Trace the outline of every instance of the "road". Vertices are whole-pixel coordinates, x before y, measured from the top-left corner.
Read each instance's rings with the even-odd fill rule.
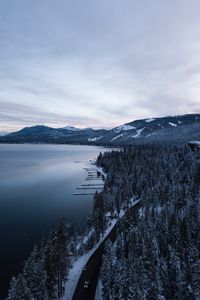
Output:
[[[117,230],[118,222],[113,228],[110,233],[104,241],[94,253],[89,260],[86,268],[82,273],[79,280],[74,294],[72,300],[94,300],[96,289],[97,284],[100,272],[102,261],[102,257],[103,255],[105,242],[109,239],[113,242],[116,240],[117,234]],[[84,288],[85,281],[89,282],[88,287],[89,288]],[[140,206],[140,202],[130,209],[135,209],[135,208]]]

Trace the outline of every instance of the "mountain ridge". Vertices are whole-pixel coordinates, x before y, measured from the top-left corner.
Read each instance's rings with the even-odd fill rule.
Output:
[[[99,129],[85,128],[81,129],[76,127],[68,126],[61,128],[54,128],[43,125],[37,125],[23,128],[19,131],[10,133],[6,136],[0,137],[0,143],[44,143],[67,144],[79,144],[119,146],[123,145],[164,141],[187,140],[189,136],[195,139],[200,139],[200,114],[184,114],[186,115],[181,115],[161,117],[142,119],[132,121],[116,127],[112,129]]]

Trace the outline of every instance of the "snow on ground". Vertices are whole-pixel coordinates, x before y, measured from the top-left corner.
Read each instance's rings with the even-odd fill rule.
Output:
[[[111,142],[123,136],[123,134],[124,133],[120,134],[112,139],[111,138]]]
[[[200,141],[190,141],[189,144],[193,144],[199,146],[200,146]]]
[[[145,209],[146,208],[143,207],[139,208],[139,217],[140,219],[144,217],[145,215]]]
[[[106,178],[107,174],[108,173],[106,173],[101,169],[103,168],[101,168],[97,166],[96,167],[95,161],[90,161],[90,163],[86,163],[86,166],[89,167],[94,170],[98,171],[100,173]]]
[[[126,131],[136,129],[136,127],[129,125],[122,125],[118,127],[115,129],[115,133],[116,131],[117,133],[121,131]]]
[[[146,127],[139,129],[138,128],[136,135],[130,136],[133,138],[139,138],[142,132],[145,128]]]
[[[91,141],[96,141],[100,140],[103,136],[102,135],[99,137],[88,138],[88,141],[93,142]]]
[[[121,219],[125,214],[125,212],[122,208],[120,211],[119,217],[110,221],[109,225],[104,234],[100,239],[98,243],[90,250],[86,253],[79,257],[74,262],[71,269],[70,270],[68,276],[69,279],[66,281],[65,286],[66,295],[65,295],[60,299],[65,300],[71,300],[75,291],[77,285],[83,269],[84,267],[88,262],[90,258],[109,234],[114,227],[120,218]],[[136,198],[135,196],[131,198],[129,208],[130,208],[136,205],[140,200],[140,199],[135,200],[137,199]]]
[[[95,299],[93,300],[103,300],[101,290],[102,292],[102,283],[100,277],[97,284],[96,292],[95,297]]]
[[[148,118],[150,119],[146,119],[145,122],[147,123],[151,122],[155,120],[154,118]]]
[[[81,275],[82,271],[84,267],[87,263],[92,255],[98,248],[105,239],[109,234],[115,225],[117,221],[117,219],[115,219],[111,221],[110,225],[106,230],[105,234],[101,237],[99,241],[91,250],[79,257],[77,259],[73,264],[72,267],[69,272],[68,276],[69,280],[66,282],[65,287],[66,295],[62,297],[62,300],[71,300],[75,291],[78,281]]]
[[[93,228],[84,238],[83,240],[83,244],[87,244],[91,237],[95,231]],[[81,247],[77,247],[77,251],[79,248]]]
[[[149,134],[144,137],[147,138],[151,136],[153,136],[157,134],[156,132],[152,132],[154,133],[149,133]]]
[[[161,214],[161,213],[163,209],[163,207],[162,206],[158,206],[154,207],[155,206],[150,206],[149,208],[151,212],[154,208],[157,214]],[[145,217],[145,207],[140,207],[138,211],[139,213],[139,218],[141,218]]]
[[[170,122],[168,122],[168,124],[174,127],[177,127],[177,124]]]

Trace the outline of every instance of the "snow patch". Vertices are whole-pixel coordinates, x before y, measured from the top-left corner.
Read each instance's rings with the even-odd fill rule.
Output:
[[[140,219],[144,217],[145,215],[145,207],[143,207],[139,208],[139,212],[138,210],[139,214],[139,217]]]
[[[117,136],[112,139],[111,138],[111,142],[123,136],[123,133]]]
[[[106,178],[107,177],[107,173],[104,172],[102,168],[98,167],[95,163],[96,162],[91,160],[89,163],[86,163],[87,168],[88,166],[94,170],[97,171]]]
[[[156,135],[156,132],[152,132],[154,133],[149,133],[149,134],[144,137],[147,138],[151,136]]]
[[[177,127],[177,124],[170,122],[168,122],[168,124],[174,127]]]
[[[102,289],[103,287],[101,279],[99,278],[97,285],[95,296],[95,299],[93,300],[103,300],[102,293]]]
[[[154,118],[148,118],[150,119],[146,119],[145,122],[147,123],[151,122],[155,120]]]
[[[93,229],[88,233],[89,234],[85,236],[83,240],[83,244],[87,244],[91,237],[95,232],[95,230]]]
[[[119,133],[117,132],[123,131],[127,131],[131,130],[136,129],[136,127],[129,125],[128,125],[124,124],[126,125],[122,125],[116,128],[115,131],[115,132]]]
[[[140,137],[142,132],[145,128],[146,127],[139,129],[138,128],[136,135],[130,137],[135,138],[139,138]]]
[[[195,145],[200,146],[200,141],[190,141],[189,144],[191,144]]]
[[[102,135],[99,137],[88,138],[88,141],[93,142],[91,141],[96,141],[100,140],[103,136]]]

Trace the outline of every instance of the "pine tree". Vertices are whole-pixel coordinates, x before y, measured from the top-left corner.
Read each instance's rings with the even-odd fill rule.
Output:
[[[52,241],[52,239],[49,239],[45,246],[44,251],[44,261],[46,274],[47,278],[46,283],[46,291],[49,299],[55,299],[56,289],[57,279],[57,275],[55,271],[56,269],[55,249],[55,247]]]
[[[200,294],[200,256],[199,252],[195,246],[196,245],[190,245],[189,250],[188,258],[189,268],[190,280],[190,284],[195,295],[196,295]]]
[[[47,285],[47,276],[44,263],[44,259],[41,255],[35,262],[34,266],[32,270],[32,279],[30,283],[30,287],[31,293],[34,297],[35,298],[39,300],[43,300],[45,298]]]
[[[67,277],[67,276],[69,265],[68,250],[67,246],[68,238],[68,233],[67,231],[66,224],[63,218],[61,218],[57,226],[55,233],[54,243],[55,247],[55,252],[57,271],[57,280],[58,294],[59,298],[63,294],[64,290],[64,283]]]
[[[17,297],[14,299],[19,300],[17,299],[24,300],[31,300],[32,297],[30,292],[27,286],[27,283],[22,274],[20,273],[17,278],[16,283],[16,293],[15,297]]]
[[[103,261],[101,271],[101,279],[103,287],[102,291],[102,295],[104,300],[113,299],[111,298],[113,283],[113,253],[112,244],[110,240],[108,240],[105,244],[105,256],[104,254]]]
[[[96,192],[94,196],[93,213],[93,214],[92,218],[94,227],[97,235],[97,238],[98,240],[101,233],[103,236],[105,224],[105,217],[104,202],[101,194]]]
[[[16,300],[16,286],[17,288],[16,278],[13,276],[10,282],[9,290],[8,292],[8,296],[7,300]]]

